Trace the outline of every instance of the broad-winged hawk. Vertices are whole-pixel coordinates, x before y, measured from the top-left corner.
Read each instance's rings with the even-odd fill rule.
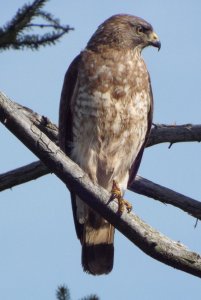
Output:
[[[160,42],[151,25],[141,18],[129,15],[122,14],[113,16],[100,25],[89,41],[86,47],[72,62],[65,76],[61,97],[59,119],[59,140],[61,149],[75,161],[88,175],[93,182],[102,186],[107,190],[111,192],[114,182],[123,195],[126,188],[135,178],[141,159],[152,122],[152,105],[153,99],[149,74],[141,54],[142,49],[150,45],[160,48]],[[75,193],[71,193],[73,213],[76,231],[82,246],[82,264],[85,271],[94,275],[107,274],[112,270],[114,250],[113,244],[114,236],[114,227],[85,204]]]

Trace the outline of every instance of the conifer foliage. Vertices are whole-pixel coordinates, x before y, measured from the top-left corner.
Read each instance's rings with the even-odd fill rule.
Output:
[[[26,48],[35,49],[37,50],[39,47],[44,46],[55,44],[63,35],[67,33],[71,30],[74,30],[68,25],[61,25],[59,20],[46,11],[42,9],[48,0],[35,0],[30,4],[26,4],[16,12],[15,16],[5,25],[2,27],[0,27],[0,50],[13,49],[17,49],[17,50]],[[37,23],[32,21],[36,19]]]
[[[56,292],[56,294],[57,300],[71,300],[70,293],[70,292],[67,286],[63,285],[59,286]],[[82,300],[100,300],[100,298],[98,296],[94,295],[90,295],[81,299]]]

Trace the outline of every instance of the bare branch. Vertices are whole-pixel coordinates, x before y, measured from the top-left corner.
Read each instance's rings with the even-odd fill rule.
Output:
[[[201,125],[186,124],[182,125],[170,125],[158,124],[153,127],[148,141],[147,146],[148,147],[161,143],[170,143],[171,147],[173,143],[183,142],[200,142],[201,140]]]
[[[0,191],[7,190],[5,189],[10,189],[15,186],[34,180],[42,176],[46,175],[50,173],[49,169],[40,161],[37,161],[32,163],[10,171],[2,174],[0,174]]]
[[[150,136],[146,147],[153,146],[162,143],[170,143],[170,145],[180,142],[201,142],[201,124],[194,125],[192,124],[175,125],[157,124],[152,128]],[[17,107],[23,111],[34,123],[38,125],[43,132],[47,133],[50,138],[51,132],[52,132],[55,143],[58,135],[58,129],[56,125],[52,123],[49,119],[34,112],[28,108],[16,103]]]
[[[160,185],[139,176],[136,176],[136,178],[133,184],[128,189],[136,193],[141,194],[159,201],[166,204],[169,204],[181,209],[196,218],[201,220],[201,202],[193,199],[182,194]]]
[[[135,180],[133,184],[128,189],[136,193],[141,194],[159,201],[163,203],[169,204],[179,208],[197,219],[201,219],[201,202],[174,191],[137,175]],[[50,170],[40,161],[37,161],[24,166],[2,174],[0,174],[0,192],[13,187],[36,179],[42,176],[49,174]]]
[[[188,213],[197,219],[201,219],[201,203],[198,201],[179,193],[158,184],[156,184],[144,178],[137,176],[135,181],[132,186],[129,187],[130,190],[154,199],[159,201],[163,203],[169,204],[175,206]],[[0,191],[4,190],[40,177],[49,173],[49,169],[41,162],[39,161],[27,165],[22,167],[0,175]],[[56,125],[51,123],[49,119],[34,112],[28,108],[24,107],[19,104],[15,103],[17,109],[31,120],[31,122],[50,138],[53,142],[57,143],[58,129]],[[195,129],[201,125],[195,125],[191,127]],[[187,125],[178,126],[180,131],[180,127],[184,127]],[[194,133],[194,129],[190,131]],[[166,127],[170,126],[164,125]]]
[[[58,144],[58,129],[56,125],[51,122],[48,118],[37,113],[32,111],[31,109],[21,105],[15,102],[13,102],[13,104],[18,111],[25,116],[37,127],[51,139],[54,143]]]
[[[142,221],[139,217],[134,214],[124,212],[120,218],[116,212],[118,208],[116,202],[108,203],[110,197],[109,193],[99,186],[94,185],[83,171],[63,153],[59,147],[55,144],[43,133],[23,114],[16,107],[6,96],[0,93],[0,119],[3,124],[35,154],[47,165],[49,169],[53,172],[67,185],[70,190],[75,192],[91,207],[100,214],[112,224],[129,239],[143,251],[154,258],[166,264],[196,276],[201,277],[201,256],[188,250],[185,246],[178,242],[173,241],[163,235]]]

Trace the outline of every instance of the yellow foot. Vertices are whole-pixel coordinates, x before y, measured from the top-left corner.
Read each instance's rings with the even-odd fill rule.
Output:
[[[115,180],[113,180],[113,183],[111,193],[110,201],[115,200],[113,199],[117,199],[118,201],[118,213],[121,214],[123,213],[124,209],[125,206],[126,208],[128,213],[132,210],[132,206],[127,200],[123,199],[120,188],[119,187]]]

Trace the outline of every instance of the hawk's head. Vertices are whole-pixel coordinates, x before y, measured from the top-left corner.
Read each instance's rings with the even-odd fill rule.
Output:
[[[142,19],[138,17],[130,15],[122,14],[118,14],[120,15],[115,15],[111,17],[101,24],[88,43],[87,48],[97,49],[102,46],[108,46],[116,48],[133,48],[137,47],[141,49],[151,45],[160,49],[161,45],[160,41],[157,35],[153,30],[153,27],[149,23]]]

